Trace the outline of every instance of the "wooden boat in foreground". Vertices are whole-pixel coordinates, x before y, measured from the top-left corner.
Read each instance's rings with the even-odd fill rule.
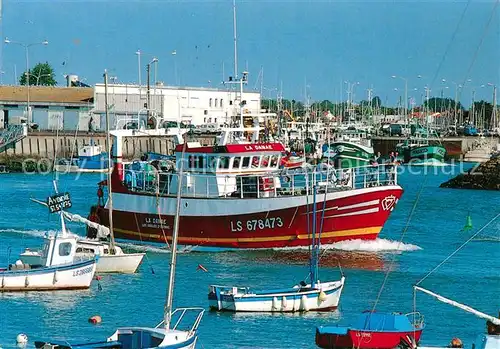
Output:
[[[399,346],[414,347],[413,343],[418,343],[425,325],[422,316],[418,313],[401,314],[393,313],[380,313],[368,311],[363,313],[354,325],[350,326],[321,326],[316,329],[316,345],[321,348],[330,349],[350,348],[367,349],[391,349]]]

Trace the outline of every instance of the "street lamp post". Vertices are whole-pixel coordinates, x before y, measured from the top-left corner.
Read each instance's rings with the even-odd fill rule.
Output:
[[[48,45],[48,41],[47,40],[41,41],[43,42],[28,43],[28,44],[15,41],[12,41],[7,38],[3,41],[7,44],[16,44],[21,46],[24,47],[25,51],[26,65],[26,72],[27,94],[27,117],[28,127],[32,122],[31,118],[30,105],[30,86],[29,63],[29,47],[37,45]]]
[[[405,108],[405,118],[407,126],[409,126],[408,113],[408,79],[400,76],[392,75],[392,78],[398,78],[402,79],[405,83],[405,104],[404,102]]]

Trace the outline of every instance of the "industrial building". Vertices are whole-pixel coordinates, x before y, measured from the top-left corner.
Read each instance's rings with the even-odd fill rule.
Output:
[[[129,124],[146,123],[159,118],[168,121],[178,121],[196,126],[209,123],[230,124],[233,117],[239,115],[240,101],[243,101],[245,113],[260,113],[260,92],[244,92],[241,98],[238,89],[225,89],[164,86],[160,85],[149,88],[145,86],[118,84],[108,84],[108,104],[111,128],[122,128]],[[28,86],[0,86],[0,129],[24,122],[29,122],[34,130],[99,131],[105,130],[105,91],[104,84],[98,84],[94,87],[60,87],[30,86],[29,93],[30,119],[27,112],[28,96]],[[73,83],[67,86],[78,86]]]
[[[108,104],[112,127],[121,128],[127,123],[140,121],[145,123],[149,111],[150,116],[157,116],[167,121],[178,121],[196,126],[208,123],[230,123],[233,116],[239,115],[240,101],[244,101],[244,113],[260,113],[260,92],[244,92],[240,99],[240,91],[211,88],[181,87],[167,86],[160,85],[149,88],[137,85],[108,84]],[[94,115],[102,120],[105,112],[105,103],[104,99],[105,91],[104,84],[96,84],[94,98],[95,104]]]
[[[92,117],[92,110],[94,106],[94,88],[70,87],[61,87],[33,86],[29,87],[29,107],[30,113],[27,113],[28,97],[28,87],[24,86],[0,86],[0,129],[6,128],[10,125],[14,125],[24,123],[28,123],[36,130],[76,130],[87,131]]]

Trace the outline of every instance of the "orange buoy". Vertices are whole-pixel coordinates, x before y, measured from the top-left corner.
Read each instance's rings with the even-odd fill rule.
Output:
[[[94,324],[98,324],[102,322],[102,318],[98,315],[93,315],[95,316],[90,317],[88,321],[90,323]]]
[[[461,340],[460,339],[455,337],[455,338],[452,339],[450,345],[451,348],[463,348],[463,344]]]

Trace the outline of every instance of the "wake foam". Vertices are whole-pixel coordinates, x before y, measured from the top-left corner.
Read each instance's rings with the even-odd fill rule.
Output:
[[[422,250],[419,246],[407,243],[401,243],[398,241],[394,241],[386,239],[381,239],[379,238],[375,240],[363,240],[359,239],[342,241],[337,243],[321,245],[321,250],[337,250],[353,252],[400,252]],[[275,251],[294,251],[309,250],[309,246],[301,246],[299,247],[294,247],[274,248]]]
[[[394,241],[386,239],[364,240],[357,239],[353,240],[344,241],[324,246],[325,248],[339,250],[350,251],[373,252],[400,252],[422,250],[419,246],[407,243],[402,243],[398,241]]]

